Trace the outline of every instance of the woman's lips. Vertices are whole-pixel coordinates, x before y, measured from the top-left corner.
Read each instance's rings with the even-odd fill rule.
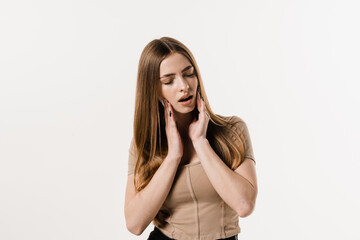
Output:
[[[179,102],[189,98],[190,97],[192,97],[192,95],[188,95],[181,97],[181,99],[179,101]]]
[[[191,104],[193,97],[194,96],[190,96],[184,99],[188,99],[184,101],[179,100],[179,103],[186,106],[187,105]]]

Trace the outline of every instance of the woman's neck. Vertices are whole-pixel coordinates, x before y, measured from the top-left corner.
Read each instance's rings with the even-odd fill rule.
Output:
[[[193,121],[194,115],[194,111],[190,112],[185,114],[177,112],[174,112],[174,115],[176,122],[177,127],[180,134],[183,138],[187,138],[188,136],[188,128],[192,121]]]

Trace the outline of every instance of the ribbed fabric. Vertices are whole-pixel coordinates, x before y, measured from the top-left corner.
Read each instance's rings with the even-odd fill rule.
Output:
[[[164,234],[163,234],[159,228],[155,227],[154,228],[154,229],[150,234],[147,240],[175,240],[173,239],[168,237]],[[238,236],[236,235],[232,236],[228,238],[220,239],[217,240],[238,240]]]
[[[161,228],[158,226],[162,233],[170,238],[184,240],[204,240],[225,239],[237,234],[241,231],[238,222],[239,218],[236,212],[225,203],[214,189],[203,168],[201,163],[198,161],[183,166],[179,166],[171,189],[161,209],[170,213],[170,217],[166,219],[167,225]],[[236,126],[236,131],[240,132],[244,135],[246,144],[245,157],[255,161],[251,142],[248,130],[244,121],[234,115],[239,121]],[[129,163],[129,175],[134,172],[135,164],[135,156],[132,145],[130,148]]]
[[[163,205],[162,209],[170,211],[171,219],[165,227],[159,228],[164,234],[171,238],[185,240],[210,240],[226,238],[237,234],[241,231],[238,225],[238,214],[226,204],[217,193],[211,184],[200,162],[195,162],[179,168],[176,180],[171,189],[168,196]]]
[[[224,226],[225,216],[224,204],[225,204],[223,200],[221,203],[221,213],[220,228],[222,236],[225,236],[225,230]]]
[[[198,240],[200,237],[200,227],[199,225],[200,221],[198,201],[197,200],[192,186],[191,179],[190,168],[186,168],[187,180],[188,189],[193,200],[194,210],[194,218],[196,219],[195,224],[195,229],[194,231]]]

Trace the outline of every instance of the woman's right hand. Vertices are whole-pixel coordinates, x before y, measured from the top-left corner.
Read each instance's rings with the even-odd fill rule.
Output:
[[[166,124],[165,129],[167,137],[168,147],[168,153],[167,158],[171,159],[175,161],[179,164],[183,155],[183,147],[182,140],[177,128],[176,123],[173,112],[173,109],[170,103],[165,99],[164,100],[164,110],[165,122]]]

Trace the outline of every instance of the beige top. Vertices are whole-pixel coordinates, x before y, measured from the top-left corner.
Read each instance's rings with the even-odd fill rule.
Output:
[[[166,220],[168,224],[164,227],[159,229],[166,235],[171,238],[185,240],[212,240],[216,239],[227,238],[240,233],[240,228],[238,224],[238,214],[224,202],[215,190],[209,180],[200,162],[194,162],[179,167],[171,189],[166,199],[161,208],[170,211],[170,217]],[[246,144],[245,154],[245,158],[249,158],[255,161],[250,136],[246,124],[240,117],[233,116],[241,121],[237,125],[237,131],[241,131],[244,135]],[[133,174],[135,167],[135,161],[134,154],[130,146],[128,175]]]

